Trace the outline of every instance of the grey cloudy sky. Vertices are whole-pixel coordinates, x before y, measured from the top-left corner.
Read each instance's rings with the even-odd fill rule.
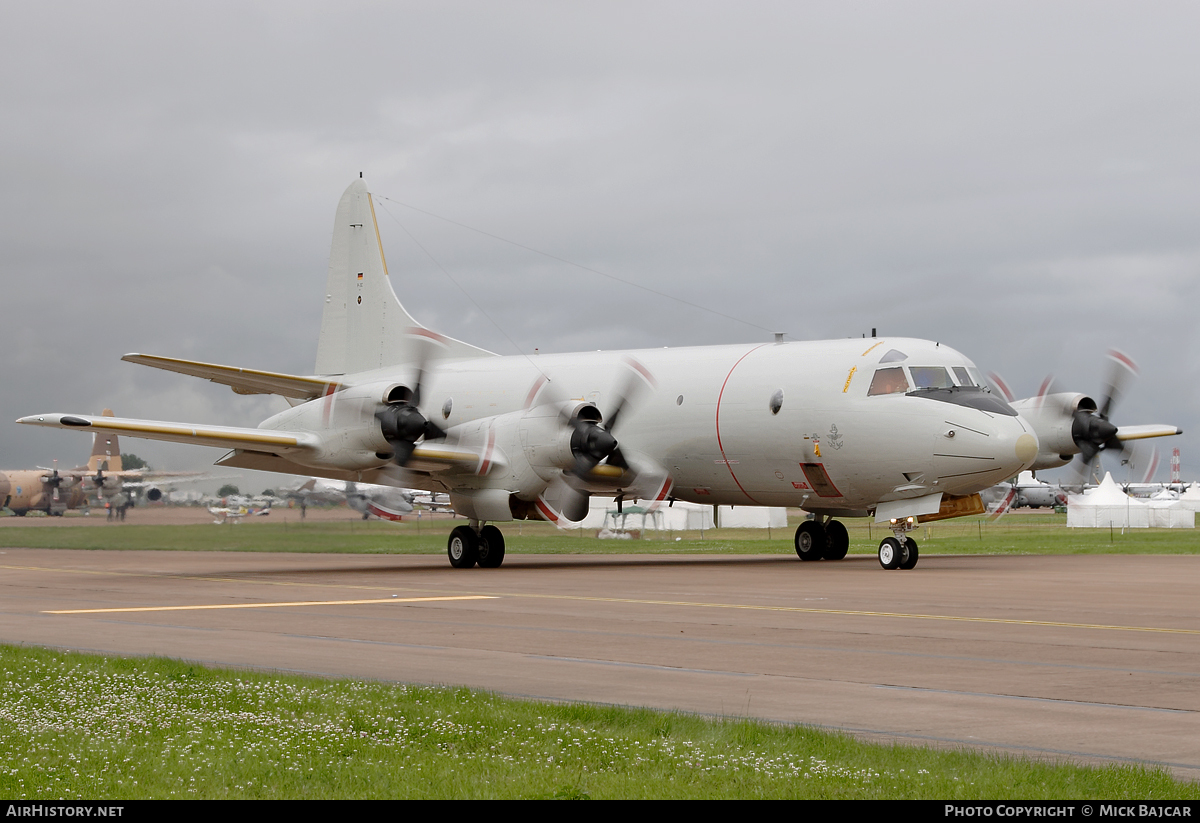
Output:
[[[1189,448],[1200,417],[1200,340],[1195,321],[1200,295],[1200,7],[1193,3],[1015,2],[544,3],[440,2],[423,3],[0,3],[0,264],[3,268],[0,462],[6,469],[80,460],[86,438],[3,423],[32,412],[117,410],[118,415],[250,426],[280,407],[278,399],[240,397],[211,384],[119,362],[121,353],[138,351],[290,372],[311,372],[334,208],[345,186],[362,170],[372,191],[388,198],[378,216],[395,288],[412,314],[435,329],[503,353],[755,341],[779,330],[796,339],[886,334],[931,338],[954,346],[1028,396],[1051,371],[1065,388],[1099,393],[1105,349],[1120,347],[1141,364],[1142,378],[1114,415],[1117,423],[1177,422],[1186,475],[1200,476],[1200,450]],[[476,234],[400,204],[422,209],[748,321],[733,323]],[[202,468],[220,452],[142,441],[121,443],[161,467]]]

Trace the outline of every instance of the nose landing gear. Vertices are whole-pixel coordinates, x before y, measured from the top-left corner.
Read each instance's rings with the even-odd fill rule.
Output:
[[[907,532],[915,528],[915,518],[910,517],[890,521],[890,525],[894,535],[881,541],[878,552],[880,565],[885,569],[891,570],[895,569],[910,570],[917,564],[919,555],[918,546],[916,540],[908,536]]]

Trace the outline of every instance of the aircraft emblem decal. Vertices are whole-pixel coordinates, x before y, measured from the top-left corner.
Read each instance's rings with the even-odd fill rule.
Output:
[[[835,450],[840,450],[844,444],[841,439],[841,436],[837,428],[836,424],[832,424],[830,430],[828,445]]]

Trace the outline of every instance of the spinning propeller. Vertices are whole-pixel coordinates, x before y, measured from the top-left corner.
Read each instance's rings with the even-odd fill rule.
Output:
[[[1116,350],[1109,350],[1108,355],[1109,363],[1105,378],[1102,400],[1098,408],[1082,403],[1072,414],[1071,436],[1081,453],[1072,461],[1069,473],[1073,484],[1082,485],[1096,473],[1096,462],[1100,453],[1104,451],[1121,451],[1126,447],[1118,437],[1118,427],[1108,421],[1113,408],[1123,395],[1129,383],[1138,373],[1136,365],[1128,356]]]
[[[411,391],[403,387],[396,387],[389,396],[386,405],[375,413],[385,439],[392,448],[394,462],[401,466],[407,465],[415,449],[417,441],[423,437],[428,440],[445,438],[446,432],[427,418],[420,410],[421,389],[435,346],[443,345],[439,336],[424,329],[417,329],[410,336],[417,342],[416,377]]]
[[[60,499],[60,487],[63,482],[68,479],[63,477],[59,472],[57,468],[57,460],[54,460],[55,465],[51,473],[42,477],[43,484],[52,490],[52,500],[56,502]]]
[[[1138,371],[1134,361],[1122,352],[1110,350],[1100,401],[1079,393],[1057,391],[1052,377],[1045,378],[1035,397],[1015,402],[1015,406],[1037,429],[1043,455],[1039,460],[1041,468],[1052,468],[1070,461],[1072,465],[1061,485],[1080,487],[1095,475],[1100,456],[1104,451],[1124,452],[1123,465],[1130,465],[1131,472],[1144,471],[1153,460],[1152,454],[1127,449],[1127,441],[1181,433],[1177,427],[1161,425],[1116,426],[1110,418]],[[990,382],[1012,402],[1011,392],[1000,377],[990,373]]]
[[[614,404],[607,416],[592,406],[586,406],[568,418],[564,410],[563,424],[571,429],[570,448],[575,460],[574,466],[564,470],[562,478],[551,483],[541,497],[564,518],[573,521],[581,521],[587,512],[590,493],[586,484],[593,481],[592,473],[602,462],[622,471],[630,469],[630,464],[621,450],[615,435],[616,426],[624,413],[644,391],[657,383],[645,366],[630,357],[623,360],[624,372],[619,387],[614,390]],[[636,476],[633,485],[638,483]]]

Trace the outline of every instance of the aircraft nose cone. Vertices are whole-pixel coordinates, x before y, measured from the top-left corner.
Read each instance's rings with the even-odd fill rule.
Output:
[[[1039,445],[1037,439],[1029,433],[1025,433],[1017,438],[1015,449],[1015,454],[1018,460],[1023,464],[1023,470],[1033,463],[1039,451]]]

